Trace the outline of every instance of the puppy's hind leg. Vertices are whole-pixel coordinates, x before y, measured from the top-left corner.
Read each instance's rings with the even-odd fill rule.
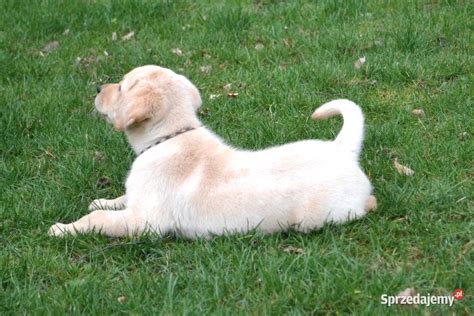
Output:
[[[142,233],[146,227],[145,223],[133,212],[129,210],[116,211],[96,210],[78,220],[78,221],[68,224],[57,223],[50,227],[48,234],[52,236],[62,236],[66,234],[70,234],[72,235],[89,233],[94,231],[108,236],[117,237],[135,235]]]

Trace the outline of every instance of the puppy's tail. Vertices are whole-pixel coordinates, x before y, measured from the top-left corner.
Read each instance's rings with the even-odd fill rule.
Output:
[[[324,104],[315,110],[311,117],[314,120],[320,120],[325,119],[337,114],[342,114],[344,122],[342,129],[336,138],[335,143],[346,148],[351,152],[353,152],[356,158],[359,157],[362,145],[364,134],[364,118],[360,107],[350,100],[342,99],[337,99]]]

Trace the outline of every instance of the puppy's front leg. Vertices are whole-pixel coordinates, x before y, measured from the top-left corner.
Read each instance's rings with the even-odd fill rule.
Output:
[[[57,223],[50,227],[48,234],[52,236],[62,236],[66,234],[76,235],[78,233],[88,233],[94,231],[108,236],[117,237],[131,235],[137,235],[142,232],[143,232],[146,226],[135,213],[129,210],[114,211],[100,210],[96,210],[78,220],[78,221],[68,224]]]
[[[126,194],[115,199],[97,199],[91,202],[89,206],[89,211],[100,210],[122,210],[126,208]]]

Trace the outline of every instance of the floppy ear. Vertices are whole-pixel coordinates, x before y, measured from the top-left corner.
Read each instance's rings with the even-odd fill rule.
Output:
[[[198,89],[193,85],[191,91],[192,102],[195,112],[197,112],[201,106],[202,104],[202,102],[200,94]]]
[[[121,117],[116,118],[114,123],[114,127],[116,130],[123,131],[132,125],[143,121],[151,117],[151,107],[146,104],[142,104],[129,110]]]
[[[123,110],[118,117],[116,117],[114,124],[114,128],[120,131],[124,131],[125,130],[134,124],[139,123],[143,121],[152,117],[153,115],[154,108],[160,100],[158,93],[152,88],[147,88],[139,95],[135,97],[130,103],[123,107]]]

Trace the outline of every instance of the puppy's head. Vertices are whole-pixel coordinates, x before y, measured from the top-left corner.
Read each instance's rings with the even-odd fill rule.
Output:
[[[198,110],[201,105],[201,98],[198,90],[190,81],[183,76],[179,75],[168,69],[151,65],[136,68],[124,76],[123,80],[118,83],[106,84],[98,87],[98,93],[95,99],[95,105],[97,109],[117,130],[124,131],[135,128],[143,124],[149,124],[153,125],[165,119],[170,110],[176,110],[188,112],[194,112]]]

